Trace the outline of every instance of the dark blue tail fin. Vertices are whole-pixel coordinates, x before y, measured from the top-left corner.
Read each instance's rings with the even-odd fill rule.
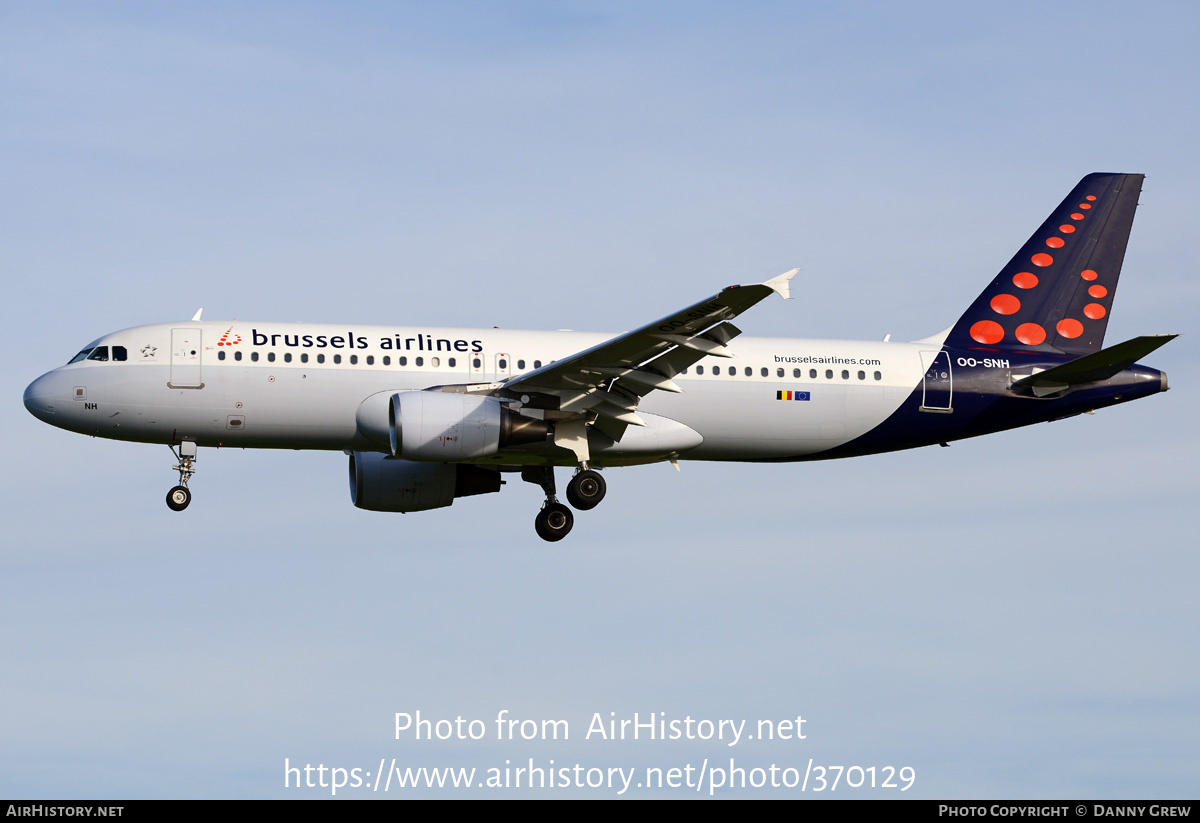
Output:
[[[1086,176],[1062,202],[956,323],[946,340],[946,345],[965,348],[994,347],[1058,351],[1075,355],[1087,354],[1101,349],[1144,175],[1097,173]]]

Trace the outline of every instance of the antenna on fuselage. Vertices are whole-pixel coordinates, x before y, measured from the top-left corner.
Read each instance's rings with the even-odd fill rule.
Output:
[[[202,307],[197,310],[197,311],[191,319],[193,322],[197,322],[201,320],[201,315],[203,311]]]

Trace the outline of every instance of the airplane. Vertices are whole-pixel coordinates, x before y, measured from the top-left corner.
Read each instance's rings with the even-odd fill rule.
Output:
[[[450,506],[459,497],[498,492],[508,472],[541,487],[546,498],[535,518],[535,532],[546,541],[562,540],[573,528],[575,511],[591,510],[606,496],[603,469],[658,462],[703,461],[781,462],[841,458],[933,445],[1095,411],[1169,389],[1166,374],[1136,362],[1178,335],[1140,336],[1107,348],[1102,345],[1144,175],[1097,173],[1086,175],[948,330],[914,342],[745,338],[731,321],[773,293],[788,299],[795,269],[761,283],[734,286],[624,334],[458,329],[200,320],[140,326],[102,336],[27,387],[23,403],[35,417],[60,428],[97,437],[169,445],[180,480],[166,495],[175,512],[187,508],[199,448],[339,449],[348,455],[352,504],[371,511],[414,512]],[[556,494],[555,467],[574,468],[563,505]]]

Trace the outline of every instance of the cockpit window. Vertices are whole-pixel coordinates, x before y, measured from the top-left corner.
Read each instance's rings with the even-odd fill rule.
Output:
[[[127,349],[123,346],[112,346],[112,361],[127,361]]]
[[[107,346],[100,346],[95,348],[87,358],[88,360],[101,361],[109,361],[109,351]]]
[[[91,353],[92,349],[90,348],[86,348],[73,357],[69,362],[69,364],[78,362],[84,360]]]

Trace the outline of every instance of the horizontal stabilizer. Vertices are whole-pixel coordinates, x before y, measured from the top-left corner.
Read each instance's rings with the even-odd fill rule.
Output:
[[[1141,336],[1057,366],[1014,381],[1013,386],[1048,387],[1061,387],[1105,380],[1110,378],[1133,365],[1139,360],[1172,340],[1179,335],[1170,334]]]

